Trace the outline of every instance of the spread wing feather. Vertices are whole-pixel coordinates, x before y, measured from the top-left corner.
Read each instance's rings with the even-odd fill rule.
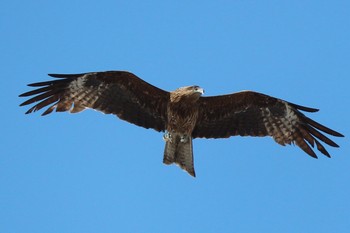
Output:
[[[343,135],[306,117],[301,111],[312,112],[318,111],[318,109],[310,108],[291,103],[266,95],[250,91],[245,91],[228,95],[208,97],[201,97],[199,100],[200,107],[198,119],[192,135],[195,138],[225,138],[236,135],[245,136],[272,136],[276,142],[282,145],[294,143],[312,157],[318,158],[312,148],[316,145],[318,150],[325,155],[330,157],[329,153],[317,139],[333,147],[338,147],[338,145],[322,133],[323,132],[333,136],[343,137]]]
[[[133,74],[125,71],[109,71],[105,72],[101,72],[77,74],[49,74],[50,77],[58,78],[58,80],[47,81],[30,84],[27,86],[38,87],[37,89],[21,94],[20,97],[32,97],[20,105],[22,106],[36,103],[26,113],[31,113],[39,110],[45,107],[49,108],[41,115],[46,115],[55,110],[58,112],[70,111],[72,113],[77,113],[87,108],[91,108],[107,114],[115,114],[120,118],[134,124],[147,128],[152,128],[158,131],[164,131],[166,123],[166,107],[169,100],[169,93],[154,86],[142,80]]]

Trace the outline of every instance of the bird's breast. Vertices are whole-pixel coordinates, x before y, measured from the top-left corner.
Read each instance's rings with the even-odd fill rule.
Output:
[[[198,106],[196,105],[183,105],[169,104],[168,109],[168,121],[167,130],[170,132],[176,132],[190,135],[192,132],[195,126],[198,116]]]

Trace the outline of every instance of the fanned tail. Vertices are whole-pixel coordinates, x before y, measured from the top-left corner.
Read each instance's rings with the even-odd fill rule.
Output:
[[[177,164],[178,165],[183,169],[188,172],[191,176],[195,177],[195,172],[193,162],[193,154],[192,141],[192,137],[189,137],[185,140],[181,140],[181,136],[177,134],[173,134],[171,140],[166,140],[166,143],[164,153],[163,163],[169,165],[173,163]]]

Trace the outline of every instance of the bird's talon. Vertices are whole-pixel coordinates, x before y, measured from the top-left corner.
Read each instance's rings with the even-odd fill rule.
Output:
[[[168,132],[166,132],[163,136],[163,140],[167,142],[170,141],[168,142],[172,142],[172,138],[170,133]]]

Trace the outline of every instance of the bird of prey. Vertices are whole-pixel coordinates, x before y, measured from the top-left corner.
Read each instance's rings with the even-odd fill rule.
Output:
[[[167,164],[177,164],[191,175],[195,177],[193,158],[192,138],[227,138],[231,136],[271,136],[279,145],[295,144],[310,156],[318,158],[312,148],[315,146],[323,154],[330,158],[330,155],[320,141],[333,147],[340,147],[323,133],[338,137],[343,137],[343,135],[305,116],[301,111],[308,112],[315,112],[319,110],[295,104],[263,94],[251,91],[243,91],[236,93],[217,96],[202,97],[204,90],[198,86],[188,86],[179,88],[171,92],[167,92],[144,81],[132,73],[125,71],[107,71],[76,74],[48,74],[56,80],[35,83],[27,85],[38,89],[21,94],[20,97],[34,96],[19,106],[34,104],[25,114],[31,113],[48,106],[42,115],[46,115],[54,111],[77,113],[89,108],[97,110],[107,114],[113,114],[126,121],[145,128],[150,128],[164,133],[165,146],[163,162]]]

